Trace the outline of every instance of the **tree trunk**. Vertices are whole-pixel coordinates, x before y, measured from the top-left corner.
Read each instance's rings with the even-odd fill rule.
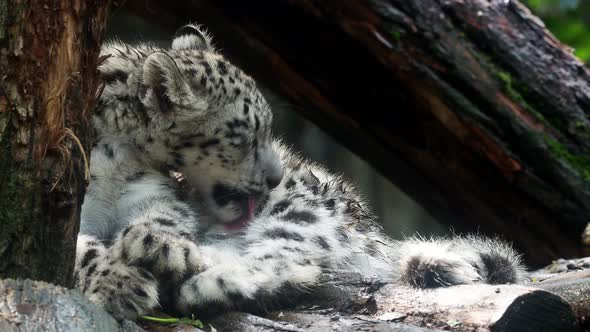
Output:
[[[206,0],[174,3],[155,0],[130,0],[128,8],[148,19],[166,23],[170,28],[194,19],[210,28],[222,48],[260,81],[302,107],[298,108],[302,113],[366,159],[441,221],[454,226],[456,231],[474,231],[503,234],[524,251],[530,264],[539,265],[557,257],[582,255],[582,231],[590,218],[590,73],[568,48],[560,44],[528,10],[516,0],[389,0],[330,0],[234,2]]]
[[[80,210],[87,181],[90,143],[89,111],[94,103],[98,84],[96,72],[97,62],[109,0],[16,1],[0,0],[0,104],[0,258],[0,277],[26,277],[43,280],[63,285],[72,285],[75,246],[79,225]]]

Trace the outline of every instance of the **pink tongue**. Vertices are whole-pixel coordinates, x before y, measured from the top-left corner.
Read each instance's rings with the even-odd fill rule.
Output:
[[[245,213],[234,221],[233,221],[229,223],[225,224],[225,228],[229,230],[234,230],[239,229],[245,226],[250,222],[254,212],[256,205],[256,203],[254,197],[250,196],[248,198],[247,210],[246,213]]]
[[[256,204],[255,200],[253,196],[249,196],[248,199],[248,215],[250,219],[253,215],[256,205]]]

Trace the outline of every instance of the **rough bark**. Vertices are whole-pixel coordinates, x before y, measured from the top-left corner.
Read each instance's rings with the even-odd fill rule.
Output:
[[[72,285],[75,244],[79,226],[79,216],[88,175],[89,142],[89,111],[94,102],[98,83],[96,73],[97,61],[109,0],[15,1],[1,0],[0,8],[0,122],[0,202],[0,277],[26,277],[48,281],[64,285]]]
[[[503,234],[523,249],[530,264],[547,264],[551,258],[580,256],[582,252],[581,234],[590,216],[590,122],[588,118],[590,103],[590,73],[568,48],[560,44],[528,10],[516,0],[435,0],[269,1],[245,2],[204,0],[187,2],[165,2],[157,0],[129,0],[127,8],[151,20],[166,24],[172,29],[182,23],[195,20],[211,28],[220,47],[260,81],[300,106],[298,110],[366,159],[441,221],[453,225],[456,230]]]

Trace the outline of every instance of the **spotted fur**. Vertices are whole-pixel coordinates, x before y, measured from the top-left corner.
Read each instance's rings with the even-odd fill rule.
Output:
[[[518,255],[502,241],[475,237],[428,240],[416,238],[397,242],[386,237],[355,188],[342,178],[331,174],[321,166],[301,158],[270,136],[271,115],[269,107],[252,79],[230,63],[213,48],[210,37],[199,26],[189,25],[180,29],[169,50],[147,45],[131,46],[117,41],[105,45],[102,54],[110,57],[99,68],[106,85],[93,117],[98,140],[92,151],[90,185],[83,208],[76,263],[76,286],[119,318],[134,318],[162,306],[188,313],[199,307],[209,307],[214,304],[231,307],[247,301],[279,296],[285,287],[309,290],[318,282],[318,276],[326,269],[343,269],[420,288],[438,287],[479,282],[496,283],[513,283],[521,280],[523,271]],[[184,190],[169,174],[170,170],[181,172],[192,190]]]

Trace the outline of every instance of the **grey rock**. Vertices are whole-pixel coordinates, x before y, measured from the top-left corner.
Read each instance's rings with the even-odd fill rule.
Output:
[[[64,288],[40,281],[4,279],[0,281],[0,331],[12,332],[21,331],[100,331],[108,332],[117,331],[126,331],[139,332],[144,330],[132,322],[127,321],[120,324],[103,309],[92,303],[77,291]]]

